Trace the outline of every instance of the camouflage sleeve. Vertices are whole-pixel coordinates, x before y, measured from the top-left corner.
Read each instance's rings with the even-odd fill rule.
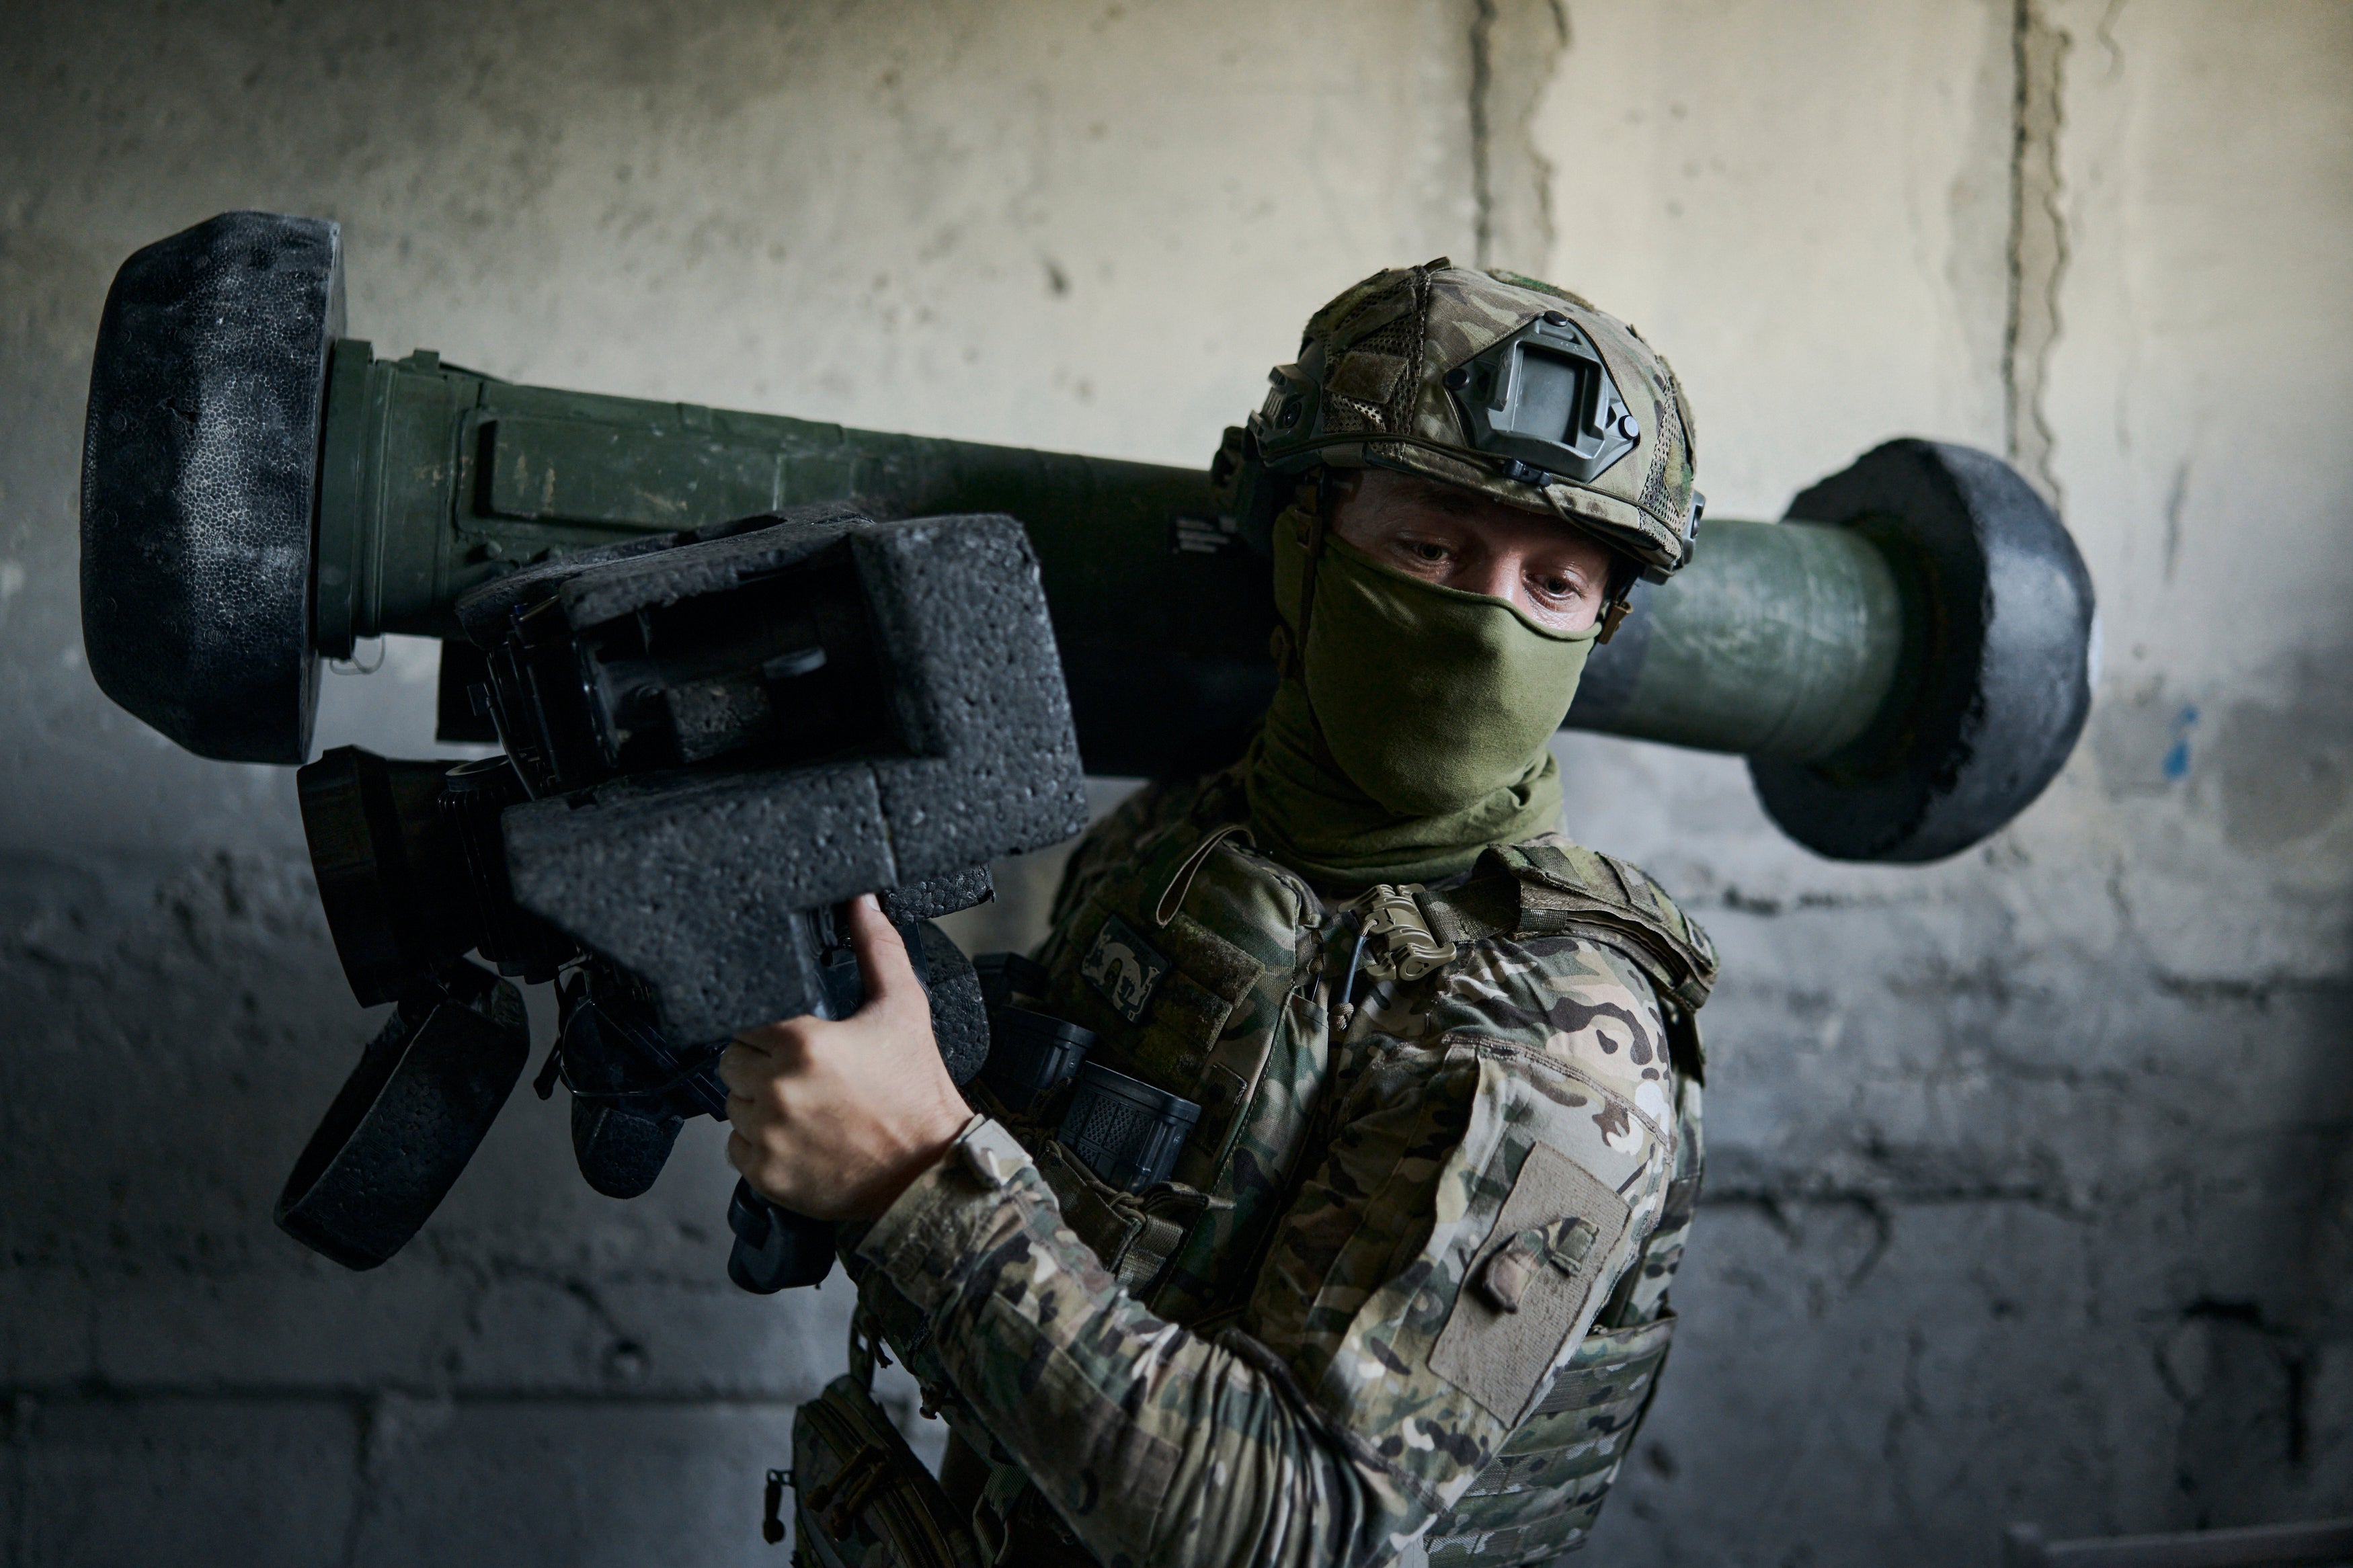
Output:
[[[1101,1268],[1092,1252],[1061,1224],[1054,1198],[1019,1145],[992,1122],[911,1189],[859,1246],[860,1259],[875,1266],[861,1289],[919,1376],[943,1378],[993,1443],[1008,1452],[1087,1549],[1106,1564],[1378,1563],[1393,1556],[1393,1533],[1416,1527],[1433,1501],[1345,1430],[1322,1418],[1277,1359],[1237,1335],[1217,1343],[1155,1317]],[[898,1300],[876,1303],[879,1284]]]
[[[855,1245],[865,1296],[920,1375],[943,1381],[994,1441],[1011,1455],[1089,1550],[1107,1563],[1382,1563],[1399,1557],[1461,1493],[1537,1401],[1655,1219],[1672,1141],[1655,1115],[1541,1045],[1453,1033],[1431,1046],[1362,1038],[1328,1152],[1279,1226],[1249,1318],[1261,1335],[1204,1338],[1151,1315],[1066,1227],[1040,1174],[1008,1132],[982,1122]]]

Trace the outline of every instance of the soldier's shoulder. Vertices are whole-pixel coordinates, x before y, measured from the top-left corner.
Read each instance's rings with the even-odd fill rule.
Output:
[[[1145,841],[1175,826],[1190,822],[1201,808],[1215,779],[1153,780],[1137,788],[1089,829],[1082,840],[1082,852],[1114,856],[1129,855]]]
[[[1669,1034],[1657,985],[1620,946],[1588,934],[1495,935],[1467,945],[1441,973],[1430,1002],[1426,1028],[1434,1038],[1492,1041],[1575,1069],[1615,1092],[1633,1096],[1641,1085],[1665,1082],[1670,1057]]]
[[[1697,1070],[1696,1036],[1688,1016],[1704,1001],[1715,975],[1715,952],[1704,932],[1652,879],[1629,862],[1597,854],[1556,833],[1486,852],[1466,883],[1442,897],[1459,901],[1439,918],[1469,937],[1436,977],[1416,1025],[1423,1038],[1487,1041],[1543,1066],[1566,1069],[1654,1116],[1672,1100],[1672,1065]]]
[[[1631,862],[1588,848],[1556,832],[1512,845],[1495,847],[1483,854],[1475,872],[1490,878],[1508,878],[1515,890],[1512,930],[1523,939],[1572,933],[1616,949],[1632,963],[1665,997],[1683,1009],[1695,1011],[1704,1003],[1715,982],[1719,956],[1707,932],[1656,879]]]
[[[1635,862],[1579,844],[1562,832],[1547,832],[1513,845],[1497,847],[1493,853],[1504,862],[1523,874],[1557,883],[1598,897],[1622,901],[1633,907],[1671,910],[1687,923],[1694,923],[1661,881]]]
[[[1094,887],[1114,873],[1133,868],[1166,837],[1188,831],[1227,807],[1227,796],[1234,793],[1226,773],[1191,779],[1149,782],[1132,793],[1086,831],[1066,863],[1052,906],[1051,923],[1058,927],[1077,911]]]

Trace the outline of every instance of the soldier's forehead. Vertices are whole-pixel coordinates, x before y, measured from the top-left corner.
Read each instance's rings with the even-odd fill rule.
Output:
[[[1392,498],[1468,519],[1501,515],[1514,521],[1532,523],[1562,539],[1608,547],[1606,542],[1549,513],[1516,506],[1488,492],[1421,475],[1377,467],[1370,467],[1355,472],[1394,492]]]
[[[1399,499],[1467,514],[1506,504],[1482,491],[1426,476],[1381,468],[1372,468],[1359,471],[1367,479],[1396,492]]]

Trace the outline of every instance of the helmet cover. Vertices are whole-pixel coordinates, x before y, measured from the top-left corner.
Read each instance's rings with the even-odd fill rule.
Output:
[[[1514,274],[1456,267],[1442,258],[1419,267],[1383,271],[1341,293],[1308,321],[1297,363],[1275,368],[1265,404],[1249,418],[1247,443],[1268,470],[1298,475],[1320,463],[1340,468],[1385,467],[1478,492],[1522,510],[1556,518],[1633,559],[1654,582],[1687,563],[1703,501],[1694,490],[1693,417],[1669,363],[1629,327],[1564,289]]]

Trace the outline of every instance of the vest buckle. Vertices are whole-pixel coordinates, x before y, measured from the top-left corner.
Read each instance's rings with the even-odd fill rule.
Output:
[[[1457,958],[1458,944],[1438,941],[1424,912],[1413,896],[1413,888],[1382,884],[1372,888],[1347,907],[1357,914],[1367,946],[1371,948],[1363,963],[1364,972],[1377,979],[1395,978],[1402,982],[1417,981]]]

